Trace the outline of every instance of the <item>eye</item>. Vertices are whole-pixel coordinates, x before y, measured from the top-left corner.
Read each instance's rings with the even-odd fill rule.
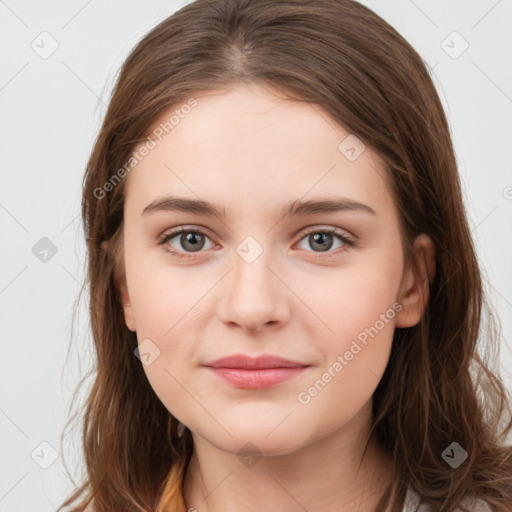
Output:
[[[335,228],[316,228],[306,232],[301,241],[301,242],[305,241],[305,243],[315,250],[313,252],[327,253],[325,257],[331,257],[347,250],[347,246],[352,247],[355,243],[344,233]],[[335,244],[336,238],[340,244],[336,250],[330,251]]]
[[[191,253],[200,252],[205,246],[205,241],[210,239],[207,235],[201,231],[196,229],[190,229],[180,228],[164,234],[158,243],[164,246],[164,249],[174,255],[180,257],[192,257],[186,253]],[[170,243],[173,239],[177,239],[174,245]]]
[[[181,258],[194,257],[194,253],[200,253],[203,249],[207,249],[211,248],[213,244],[207,235],[202,231],[198,229],[186,228],[181,227],[166,233],[159,239],[158,244],[163,246],[165,250],[173,255]],[[333,257],[347,250],[348,247],[354,246],[354,242],[343,232],[335,228],[314,228],[303,234],[300,243],[305,243],[315,250],[311,252],[324,253],[321,257],[328,258]],[[331,250],[337,239],[339,246],[335,250]],[[210,240],[210,246],[205,242]],[[174,244],[170,242],[175,240]]]

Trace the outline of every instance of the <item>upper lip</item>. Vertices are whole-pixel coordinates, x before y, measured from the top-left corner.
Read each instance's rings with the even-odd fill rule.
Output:
[[[204,366],[215,368],[231,368],[253,370],[277,368],[284,368],[305,367],[310,365],[272,355],[265,355],[254,358],[241,354],[234,354],[211,362],[205,363]]]

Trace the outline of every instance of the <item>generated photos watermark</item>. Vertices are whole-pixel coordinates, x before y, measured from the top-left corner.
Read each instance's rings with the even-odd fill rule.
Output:
[[[403,308],[400,303],[395,302],[385,313],[381,313],[378,320],[371,326],[366,328],[357,335],[356,339],[352,340],[350,348],[342,354],[338,355],[336,359],[316,381],[307,389],[298,393],[297,398],[300,404],[305,405],[309,404],[313,398],[317,396],[354,358],[358,354],[367,346],[369,337],[373,339]]]
[[[98,187],[92,192],[96,199],[101,200],[118,185],[126,175],[130,173],[161,141],[163,137],[175,129],[178,124],[190,113],[192,108],[196,107],[198,103],[196,99],[191,97],[181,106],[173,111],[168,120],[159,124],[147,138],[146,142],[138,146],[137,150],[133,152],[127,162],[112,175],[101,187]]]

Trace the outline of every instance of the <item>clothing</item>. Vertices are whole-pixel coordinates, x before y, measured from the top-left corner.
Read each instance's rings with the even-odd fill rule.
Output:
[[[401,512],[429,512],[429,507],[424,504],[418,507],[419,500],[419,496],[410,488],[409,488],[406,495],[404,506]],[[463,504],[472,512],[492,512],[491,507],[481,500],[466,500]],[[91,502],[86,508],[84,512],[94,512],[93,504]],[[472,501],[475,503],[470,503]]]
[[[418,506],[420,500],[418,495],[410,488],[408,488],[402,512],[429,512],[430,508],[425,504]],[[482,500],[472,498],[463,500],[463,504],[469,511],[474,512],[492,512],[492,510],[488,504]]]

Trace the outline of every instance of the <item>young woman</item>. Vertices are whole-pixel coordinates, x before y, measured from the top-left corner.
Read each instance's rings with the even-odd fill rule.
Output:
[[[88,249],[91,322],[97,358],[96,378],[87,403],[84,421],[85,482],[63,505],[77,511],[229,512],[233,511],[388,512],[510,511],[512,507],[512,449],[504,439],[511,422],[505,388],[481,353],[498,342],[492,331],[478,338],[484,303],[481,279],[464,207],[448,124],[432,80],[420,57],[392,27],[364,6],[349,0],[196,0],[163,21],[138,44],[123,65],[84,178],[83,213]]]

